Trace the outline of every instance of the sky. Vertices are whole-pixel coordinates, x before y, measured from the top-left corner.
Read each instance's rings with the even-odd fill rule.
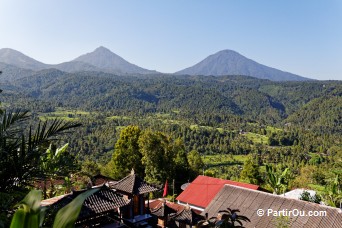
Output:
[[[306,77],[322,80],[342,80],[342,0],[255,0],[251,1],[243,0],[171,0],[121,0],[57,0],[0,0],[0,48],[12,48],[44,63],[55,64],[71,60],[83,54],[91,52],[99,46],[103,46],[130,62],[147,69],[168,73],[172,73],[194,65],[209,55],[225,49],[233,50],[262,64]]]

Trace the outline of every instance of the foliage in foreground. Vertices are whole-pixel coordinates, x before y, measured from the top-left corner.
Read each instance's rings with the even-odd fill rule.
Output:
[[[35,130],[30,126],[26,130],[24,127],[29,117],[27,112],[19,112],[21,111],[11,112],[3,111],[0,115],[0,167],[2,167],[0,171],[0,192],[8,192],[17,187],[24,187],[30,184],[33,179],[44,176],[44,170],[41,168],[44,162],[42,158],[47,156],[47,149],[52,141],[58,136],[70,129],[79,126],[79,124],[64,122],[61,120],[56,119],[51,122],[39,122]]]
[[[41,207],[40,204],[41,204],[42,192],[37,190],[31,190],[26,196],[18,205],[18,208],[15,213],[12,220],[10,228],[37,228],[43,225],[45,215],[46,207]],[[58,211],[53,224],[53,228],[69,228],[73,227],[77,219],[82,207],[84,201],[88,197],[99,190],[99,188],[89,190],[79,195],[72,201],[67,205]]]

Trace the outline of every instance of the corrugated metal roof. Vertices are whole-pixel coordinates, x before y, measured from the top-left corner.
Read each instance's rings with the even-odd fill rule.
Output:
[[[271,209],[274,211],[291,211],[295,209],[299,211],[305,211],[306,215],[311,211],[326,211],[326,216],[294,216],[293,215],[285,216],[287,220],[282,221],[284,223],[288,223],[289,227],[304,227],[317,228],[321,227],[338,228],[342,228],[342,210],[305,201],[293,199],[285,198],[282,196],[230,185],[225,185],[202,213],[203,216],[207,212],[209,217],[215,217],[218,215],[218,211],[227,209],[227,208],[240,210],[239,215],[243,215],[250,219],[250,222],[243,222],[243,226],[247,228],[250,227],[276,227],[276,223],[280,223],[281,216],[267,216],[267,210]],[[257,214],[258,209],[263,209],[265,213],[262,217]]]
[[[251,189],[258,190],[259,186],[251,184],[244,183],[216,178],[205,176],[200,175],[176,198],[178,201],[199,207],[206,208],[215,196],[221,189],[225,184],[229,184],[246,188]]]

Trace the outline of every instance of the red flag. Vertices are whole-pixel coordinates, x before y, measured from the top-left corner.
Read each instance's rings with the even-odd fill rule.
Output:
[[[168,183],[166,179],[166,182],[164,188],[163,197],[167,196]]]

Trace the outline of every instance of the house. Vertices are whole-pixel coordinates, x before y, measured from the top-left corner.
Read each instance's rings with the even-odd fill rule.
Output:
[[[189,184],[186,188],[176,199],[179,204],[188,205],[192,208],[203,211],[209,204],[225,184],[228,184],[238,186],[249,189],[258,190],[262,189],[257,185],[244,183],[228,180],[199,175],[196,179]]]
[[[161,200],[155,200],[150,203],[151,215],[157,219],[157,223],[159,227],[185,227],[183,228],[189,227],[196,226],[198,222],[205,218],[201,215],[200,216],[201,211],[193,209],[188,206],[183,205],[170,202],[163,199]]]
[[[168,203],[167,204],[164,200],[163,202],[161,202],[160,206],[151,210],[151,214],[157,221],[157,226],[160,227],[169,227],[169,223],[170,219],[171,216],[176,214],[177,213],[177,209]]]
[[[116,190],[119,193],[123,194],[126,198],[130,200],[130,206],[123,208],[122,213],[122,218],[124,223],[131,227],[138,226],[143,226],[148,224],[148,221],[153,217],[149,213],[150,211],[145,208],[145,201],[148,197],[149,193],[152,192],[161,190],[161,186],[157,186],[146,183],[144,180],[135,174],[134,170],[132,170],[131,174],[116,182],[108,182],[109,187]]]
[[[294,189],[290,191],[283,194],[282,196],[287,197],[285,198],[300,199],[302,194],[303,194],[305,190],[306,191],[310,194],[311,197],[314,197],[316,195],[316,191],[312,190],[300,189]]]
[[[84,202],[80,213],[76,222],[76,226],[98,226],[106,224],[111,224],[115,223],[118,227],[120,223],[120,208],[123,208],[129,205],[131,201],[115,190],[104,185],[99,187],[94,187],[100,190],[86,198]],[[53,220],[59,209],[60,209],[68,204],[80,194],[87,190],[82,190],[80,191],[73,191],[72,193],[63,195],[63,196],[56,197],[42,201],[41,206],[48,206],[46,213],[46,220],[45,226],[52,226]]]
[[[135,174],[133,170],[132,170],[131,174],[118,181],[112,181],[106,182],[110,179],[101,176],[97,179],[102,183],[107,182],[99,186],[92,187],[100,190],[86,198],[81,209],[79,216],[76,222],[76,226],[85,227],[92,227],[94,226],[101,227],[108,224],[112,227],[119,227],[124,225],[131,227],[149,227],[149,221],[152,217],[149,210],[145,208],[145,200],[150,192],[161,190],[161,187],[148,184],[142,179]],[[74,191],[71,193],[41,201],[41,206],[48,206],[46,226],[51,226],[57,211],[68,204],[80,194],[87,190],[83,190],[79,191]]]
[[[289,227],[302,227],[315,228],[317,227],[338,228],[342,227],[342,213],[341,209],[321,205],[309,202],[285,197],[251,189],[230,185],[225,185],[214,198],[202,213],[202,215],[208,215],[209,218],[218,216],[219,211],[227,208],[241,210],[238,214],[249,218],[251,222],[243,222],[243,227],[257,227],[255,228],[276,227],[280,224],[284,224]]]
[[[199,214],[199,212],[194,209],[193,209],[188,206],[187,206],[182,210],[176,214],[171,216],[170,219],[170,227],[188,228],[192,227],[196,227],[197,223],[202,220],[206,218],[205,217]]]

